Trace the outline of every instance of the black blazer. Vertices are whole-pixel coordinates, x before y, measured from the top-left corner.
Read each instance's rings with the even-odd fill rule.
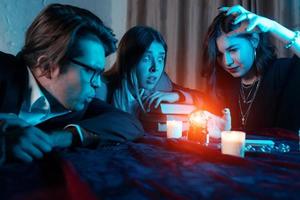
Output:
[[[123,142],[129,140],[133,140],[143,135],[143,128],[139,121],[134,117],[117,109],[110,105],[98,99],[94,99],[84,110],[77,112],[72,112],[65,115],[52,118],[36,126],[45,131],[49,131],[59,129],[61,129],[68,124],[73,123],[77,124],[89,131],[98,134],[103,141]],[[22,62],[14,56],[0,52],[0,113],[13,113],[18,114],[21,108],[21,105],[23,101],[25,92],[28,87],[28,75],[26,67]]]

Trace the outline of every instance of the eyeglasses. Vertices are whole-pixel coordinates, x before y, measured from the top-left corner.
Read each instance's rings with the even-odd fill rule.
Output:
[[[104,69],[101,69],[97,70],[94,68],[81,62],[74,59],[69,59],[71,62],[80,66],[87,69],[89,71],[93,72],[93,73],[90,80],[90,84],[94,86],[93,81],[95,77],[100,77],[100,79],[104,71]]]

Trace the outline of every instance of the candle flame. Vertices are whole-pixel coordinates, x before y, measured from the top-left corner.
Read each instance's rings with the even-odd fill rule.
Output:
[[[205,128],[207,126],[207,122],[209,118],[206,112],[202,110],[197,110],[199,111],[196,111],[190,114],[189,119],[191,125],[194,126]]]

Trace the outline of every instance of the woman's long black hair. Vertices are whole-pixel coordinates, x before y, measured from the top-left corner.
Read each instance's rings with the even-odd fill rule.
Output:
[[[224,96],[223,92],[231,89],[232,85],[241,80],[232,77],[228,72],[227,73],[217,61],[218,54],[218,50],[216,42],[218,37],[231,31],[235,30],[240,27],[241,23],[237,24],[236,25],[232,23],[235,17],[236,16],[231,15],[227,16],[225,12],[221,12],[216,16],[211,25],[210,25],[205,38],[203,47],[204,51],[202,57],[202,61],[203,67],[202,73],[207,79],[207,92],[214,98],[221,98]],[[259,33],[259,43],[256,50],[256,59],[255,59],[252,67],[256,67],[256,73],[259,75],[263,74],[266,67],[276,56],[275,53],[275,48],[273,44],[269,41],[269,36],[265,33]],[[251,31],[250,33],[240,34],[239,37],[250,39],[252,35]]]

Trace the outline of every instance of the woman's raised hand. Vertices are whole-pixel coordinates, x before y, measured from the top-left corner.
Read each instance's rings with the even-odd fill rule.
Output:
[[[241,22],[247,22],[247,26],[245,30],[243,30],[248,32],[252,31],[267,32],[271,30],[274,25],[274,21],[273,21],[269,19],[255,14],[247,10],[243,7],[239,5],[235,5],[231,7],[221,7],[220,6],[219,11],[226,12],[226,15],[232,15],[236,16],[235,20],[234,20],[233,24],[237,24]]]

